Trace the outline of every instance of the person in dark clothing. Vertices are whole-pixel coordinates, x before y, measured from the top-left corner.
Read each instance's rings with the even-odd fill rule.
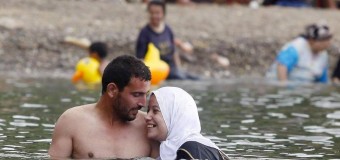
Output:
[[[262,4],[265,6],[274,5],[276,4],[277,0],[264,0]]]
[[[138,37],[136,47],[136,57],[140,59],[144,59],[148,48],[147,47],[149,43],[153,43],[160,51],[161,59],[167,63],[170,67],[170,71],[169,75],[166,79],[196,79],[198,78],[180,70],[180,60],[179,56],[175,51],[175,40],[174,35],[170,27],[164,22],[166,11],[166,7],[164,2],[160,1],[150,1],[147,8],[150,16],[150,21],[141,31]]]
[[[203,145],[202,144],[195,141],[187,141],[189,142],[185,142],[178,150],[176,154],[177,154],[176,160],[185,159],[207,159],[211,160],[215,159],[219,159],[223,160],[224,159],[222,158],[227,159],[224,153],[219,150],[217,150],[214,148]],[[223,157],[224,155],[225,157]]]
[[[229,159],[211,140],[201,135],[201,127],[196,104],[192,96],[182,89],[175,87],[164,87],[152,92],[149,103],[147,116],[145,118],[148,130],[147,135],[149,139],[161,142],[160,149],[160,159],[164,160],[185,159],[198,159],[221,160]]]
[[[305,0],[277,0],[275,4],[279,6],[288,7],[310,7],[310,3],[309,5]]]
[[[148,49],[147,47],[150,42],[154,44],[159,50],[161,55],[161,59],[168,63],[170,67],[175,67],[176,63],[174,59],[175,53],[174,37],[172,31],[169,26],[165,25],[163,31],[163,32],[158,33],[154,31],[151,27],[151,26],[147,25],[142,29],[140,33],[137,41],[137,45],[136,54],[137,58],[143,59]]]
[[[325,8],[335,9],[340,8],[340,1],[334,0],[314,0],[314,4],[316,7]]]
[[[340,84],[340,57],[337,64],[337,65],[332,75],[332,79],[333,83],[338,84]]]

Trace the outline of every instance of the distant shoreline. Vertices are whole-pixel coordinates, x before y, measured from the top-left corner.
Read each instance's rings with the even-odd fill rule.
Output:
[[[62,42],[67,35],[80,38],[86,38],[92,41],[102,41],[107,42],[110,50],[110,59],[119,55],[126,54],[134,55],[135,40],[139,31],[146,23],[145,5],[117,3],[109,0],[94,1],[90,0],[76,1],[60,0],[56,1],[34,0],[12,0],[10,1],[0,1],[0,75],[11,76],[38,77],[53,77],[68,78],[72,73],[76,62],[88,54],[85,50]],[[284,43],[299,35],[306,24],[323,20],[327,21],[334,35],[333,46],[330,50],[330,59],[331,69],[335,64],[339,56],[340,40],[340,31],[335,29],[340,25],[340,11],[315,9],[280,8],[276,7],[253,9],[243,6],[221,6],[209,4],[204,4],[193,7],[184,7],[173,5],[168,6],[167,22],[173,29],[177,38],[190,42],[195,48],[195,61],[191,62],[183,61],[183,68],[191,72],[213,78],[237,77],[247,75],[261,77],[273,61],[277,51],[281,48]],[[227,58],[231,64],[227,69],[220,65],[209,56],[214,53]]]

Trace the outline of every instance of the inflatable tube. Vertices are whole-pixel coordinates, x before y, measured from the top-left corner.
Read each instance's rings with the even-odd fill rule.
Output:
[[[100,68],[100,64],[96,59],[89,57],[87,57],[82,59],[77,63],[76,68],[76,70],[72,78],[72,82],[75,83],[79,81],[82,81],[87,84],[94,84],[101,83],[101,81],[102,77],[99,68]]]
[[[158,85],[167,78],[168,74],[169,74],[170,68],[168,64],[160,59],[160,53],[158,49],[151,43],[149,43],[148,46],[148,50],[145,57],[144,62],[146,66],[148,66],[151,72],[151,84],[154,85]]]

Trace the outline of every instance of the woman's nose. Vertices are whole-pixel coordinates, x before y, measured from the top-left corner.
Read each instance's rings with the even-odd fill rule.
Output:
[[[150,111],[149,113],[147,113],[146,117],[145,115],[145,120],[151,120]]]

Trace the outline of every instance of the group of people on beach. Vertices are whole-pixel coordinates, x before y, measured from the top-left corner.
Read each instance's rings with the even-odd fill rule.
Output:
[[[175,51],[175,45],[184,45],[176,40],[170,27],[165,23],[166,7],[162,1],[150,1],[147,8],[151,20],[141,31],[137,39],[136,56],[121,55],[108,63],[104,60],[108,52],[105,43],[97,42],[90,45],[90,55],[88,59],[83,59],[84,63],[94,60],[100,63],[93,64],[100,69],[102,89],[101,95],[97,103],[70,108],[61,115],[56,123],[49,152],[50,157],[58,159],[63,158],[125,158],[148,157],[165,160],[172,159],[230,159],[212,141],[202,135],[200,122],[196,104],[192,96],[181,88],[173,87],[163,87],[149,93],[150,87],[151,74],[149,69],[142,60],[145,56],[148,44],[152,43],[159,49],[161,57],[170,67],[170,73],[167,79],[196,79],[198,78],[181,70],[177,62],[178,56]],[[279,53],[275,61],[267,74],[268,78],[283,81],[289,80],[307,82],[319,82],[324,83],[328,82],[328,58],[326,50],[330,45],[332,35],[328,26],[324,24],[313,24],[306,27],[305,33],[285,45]],[[333,75],[334,82],[339,82],[340,61]],[[147,107],[147,113],[140,111],[142,107]],[[78,74],[83,76],[84,72]]]
[[[175,37],[171,28],[165,23],[166,7],[165,3],[162,1],[156,1],[158,0],[149,2],[147,8],[149,15],[149,23],[142,28],[136,41],[136,57],[143,60],[148,52],[148,46],[151,42],[159,51],[161,60],[166,62],[169,65],[170,71],[166,79],[171,80],[185,80],[187,79],[192,80],[196,80],[200,79],[200,77],[191,73],[183,71],[181,68],[181,60],[179,52],[176,52],[176,48],[181,49],[183,56],[189,58],[192,54],[193,48],[190,43],[185,42]],[[77,82],[81,80],[91,83],[97,82],[101,77],[97,75],[102,75],[103,68],[108,64],[105,59],[107,56],[107,47],[105,43],[101,42],[93,42],[89,47],[89,56],[78,61],[76,67],[76,71],[73,76],[72,81]],[[97,78],[87,78],[85,77],[99,77]],[[100,71],[95,71],[97,67]],[[87,67],[83,66],[87,65]]]
[[[335,0],[264,0],[263,3],[263,5],[276,5],[286,7],[311,7],[328,8],[335,9],[339,7],[339,2],[338,2]]]
[[[320,23],[307,25],[303,34],[299,35],[298,37],[284,45],[272,65],[266,73],[266,77],[270,80],[277,80],[281,82],[291,81],[313,83],[315,82],[326,83],[330,82],[328,75],[329,67],[327,50],[331,44],[332,36],[330,29],[326,24]],[[175,79],[186,80],[184,79],[195,80],[201,79],[200,77],[184,71],[181,68],[181,62],[179,52],[176,51],[176,47],[182,49],[184,53],[188,53],[192,56],[193,47],[176,38],[170,26],[166,24],[165,20],[166,12],[166,6],[164,2],[155,0],[148,3],[147,10],[149,14],[149,22],[141,30],[136,41],[136,57],[143,60],[145,57],[148,50],[148,44],[151,43],[159,50],[161,60],[165,61],[170,66],[170,71],[167,77],[168,80]],[[108,63],[105,59],[107,52],[107,48],[104,42],[94,42],[89,48],[89,57],[81,60],[77,68],[81,68],[81,64],[87,63],[100,68],[100,73],[95,68],[92,72],[93,67],[88,72],[91,76],[88,75],[87,77],[98,77],[89,80],[100,82],[101,77],[103,70]],[[333,72],[331,81],[337,84],[339,83],[340,75],[340,58],[338,64]],[[86,74],[81,74],[77,71],[73,77],[73,81],[75,82],[79,80],[79,75],[83,75],[83,79],[86,79]],[[92,59],[100,63],[89,63]]]
[[[336,0],[164,0],[167,2],[174,2],[180,5],[188,5],[188,6],[192,5],[196,3],[214,3],[230,5],[237,4],[253,6],[255,2],[256,7],[257,6],[261,5],[266,6],[273,6],[271,5],[286,7],[310,7],[325,8],[336,9],[340,7],[340,1]],[[141,0],[145,3],[147,3],[151,0]]]

